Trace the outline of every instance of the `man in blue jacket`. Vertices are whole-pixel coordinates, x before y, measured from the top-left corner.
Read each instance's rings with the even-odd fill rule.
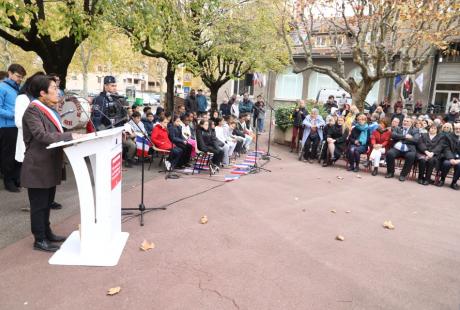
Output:
[[[8,67],[8,78],[0,83],[0,147],[1,169],[3,174],[5,189],[11,192],[19,192],[19,165],[15,160],[15,156],[16,142],[18,130],[15,124],[14,116],[15,114],[15,103],[18,93],[20,84],[27,73],[24,68],[18,64],[13,64]]]
[[[203,94],[203,93],[202,89],[198,89],[198,92],[196,98],[197,103],[198,107],[198,115],[206,114],[208,105],[206,98]]]

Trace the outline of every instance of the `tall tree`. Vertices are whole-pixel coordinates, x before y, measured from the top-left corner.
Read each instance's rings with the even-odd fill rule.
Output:
[[[77,1],[73,0],[61,1],[27,0],[2,0],[0,4],[0,36],[19,47],[25,51],[33,51],[42,59],[44,71],[57,73],[61,79],[61,88],[65,88],[65,82],[68,67],[76,50],[80,44],[98,24],[98,19],[103,11],[104,0],[87,0]]]
[[[190,7],[194,1],[149,0],[141,0],[134,2],[130,0],[115,0],[110,20],[117,26],[125,30],[126,34],[130,37],[135,49],[140,51],[145,56],[164,59],[167,63],[165,80],[167,85],[166,100],[168,111],[174,111],[174,106],[175,74],[177,65],[188,62],[189,54],[193,44],[190,34],[190,29],[194,28],[190,13]]]
[[[449,40],[459,34],[460,6],[457,0],[344,0],[340,1],[322,0],[318,1],[306,0],[298,0],[294,8],[289,0],[278,8],[283,19],[279,27],[289,51],[295,73],[311,70],[328,75],[342,88],[351,94],[353,103],[363,110],[364,100],[376,82],[383,78],[392,78],[398,75],[410,75],[419,72],[427,63],[436,50],[447,48]],[[315,39],[320,33],[327,34],[324,41],[328,42],[330,56],[337,60],[335,67],[319,64],[313,56],[315,48]],[[361,79],[357,80],[346,75],[344,58],[349,56],[360,69]],[[300,65],[293,58],[303,57],[305,64]]]

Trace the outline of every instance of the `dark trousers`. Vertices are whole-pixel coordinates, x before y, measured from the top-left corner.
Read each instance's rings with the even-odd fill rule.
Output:
[[[292,135],[290,148],[292,149],[290,150],[298,149],[298,141],[302,139],[303,134],[303,130],[302,127],[294,126],[292,130]]]
[[[407,152],[402,152],[394,148],[391,148],[386,155],[387,171],[387,173],[394,173],[395,169],[395,159],[399,157],[404,157],[404,163],[403,168],[400,175],[404,177],[408,175],[415,161],[416,156],[416,152],[409,151]]]
[[[4,177],[5,184],[10,183],[19,182],[19,174],[20,172],[19,163],[15,161],[16,142],[17,138],[18,129],[15,127],[11,127],[9,128],[0,128],[0,149],[1,167],[1,171]]]
[[[50,204],[54,201],[56,189],[56,186],[51,188],[44,189],[40,188],[29,188],[28,193],[30,205],[31,230],[36,240],[44,240],[47,234],[51,232],[49,219],[50,213]]]
[[[454,170],[453,181],[452,179],[452,184],[456,184],[458,180],[460,177],[460,164],[458,164],[454,166],[452,165],[449,160],[445,160],[442,162],[441,171],[441,180],[443,180],[444,181],[450,169],[453,166]]]
[[[170,153],[168,157],[168,160],[171,164],[171,169],[173,169],[178,166],[181,161],[183,153],[183,151],[181,148],[174,146],[170,151]]]
[[[357,145],[352,145],[354,144],[350,145],[348,149],[347,156],[349,162],[350,168],[359,167],[361,153],[362,154],[366,152],[368,147],[367,146]]]
[[[213,157],[212,157],[211,161],[214,165],[219,166],[221,165],[224,155],[224,150],[221,148],[208,148],[209,152],[213,153]]]
[[[192,149],[193,148],[192,145],[188,144],[177,144],[176,147],[180,148],[182,151],[182,153],[179,161],[177,165],[180,166],[182,166],[188,163],[189,163],[191,155]]]
[[[317,149],[320,142],[320,138],[318,134],[314,135],[315,136],[309,135],[307,138],[305,142],[304,149],[304,158],[308,160],[309,159],[315,159],[317,156]]]
[[[427,158],[420,158],[418,159],[419,173],[418,178],[424,180],[430,180],[431,178],[432,173],[437,163],[437,158],[433,157],[429,159]]]

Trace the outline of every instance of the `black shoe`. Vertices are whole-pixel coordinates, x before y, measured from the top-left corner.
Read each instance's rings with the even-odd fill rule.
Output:
[[[460,186],[458,184],[454,183],[453,183],[449,186],[453,189],[456,190],[460,190]]]
[[[345,170],[349,171],[353,171],[354,169],[354,167],[350,166]]]
[[[64,242],[67,238],[67,237],[56,235],[52,232],[46,234],[46,239],[51,242]]]
[[[52,202],[50,205],[50,209],[57,210],[62,209],[62,205],[56,202]]]
[[[36,250],[38,250],[48,252],[57,252],[55,251],[59,250],[59,246],[52,243],[46,240],[38,240],[34,242],[33,248]]]
[[[353,172],[359,172],[359,167],[355,167],[353,170]]]
[[[371,174],[372,176],[376,176],[378,173],[378,168],[376,167],[375,166]]]
[[[125,167],[128,168],[132,168],[132,165],[130,161],[126,160],[125,163]]]
[[[10,192],[20,192],[19,186],[18,188],[14,183],[15,182],[5,182],[4,185],[5,185],[5,189]]]
[[[445,180],[441,180],[443,179],[439,180],[437,184],[435,185],[439,187],[440,187],[444,186]]]
[[[426,186],[427,185],[433,184],[429,182],[431,181],[425,180],[424,180],[422,184]]]
[[[327,167],[329,165],[327,161],[325,161],[322,163],[322,167]]]
[[[387,173],[385,176],[385,178],[393,178],[394,177],[394,173]]]
[[[399,175],[399,181],[404,182],[406,179],[406,177],[401,175],[400,177]]]
[[[424,180],[420,178],[417,180],[417,184],[418,183],[422,185],[424,182]]]

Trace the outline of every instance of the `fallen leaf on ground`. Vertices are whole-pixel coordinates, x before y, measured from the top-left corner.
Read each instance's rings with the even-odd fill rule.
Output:
[[[340,241],[344,241],[344,237],[341,235],[337,235],[336,238],[336,240]]]
[[[383,226],[383,227],[387,229],[391,229],[391,230],[395,228],[391,221],[392,220],[387,220],[389,221],[384,221]]]
[[[298,197],[294,197],[294,200],[298,201],[300,199]]]
[[[306,209],[302,209],[302,212],[306,212]]]
[[[330,210],[331,213],[335,213],[338,212],[334,209]]]
[[[202,224],[206,224],[208,221],[208,219],[206,215],[202,216],[200,219],[200,223]]]
[[[107,295],[111,295],[110,296],[117,294],[121,291],[121,287],[117,286],[119,287],[115,287],[111,288],[107,291]]]
[[[345,211],[345,213],[352,213],[350,212],[352,211],[349,210]]]
[[[355,176],[360,179],[362,179],[362,176],[358,174]]]
[[[149,251],[147,250],[153,249],[155,248],[155,244],[153,242],[149,242],[146,240],[144,240],[141,244],[140,249],[144,251]]]
[[[341,176],[337,176],[336,178],[340,180],[343,180],[345,178]]]

